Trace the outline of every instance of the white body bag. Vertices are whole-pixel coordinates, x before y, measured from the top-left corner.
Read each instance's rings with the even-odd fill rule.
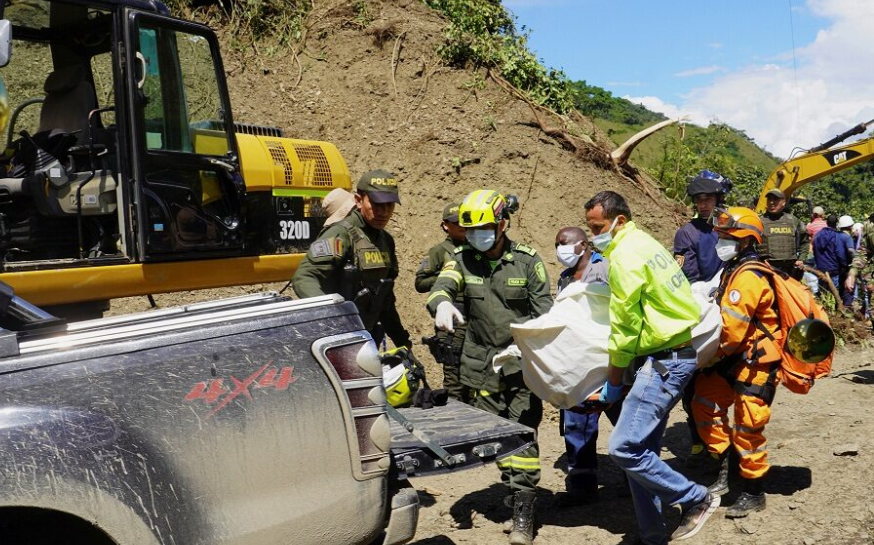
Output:
[[[542,399],[560,408],[570,408],[582,402],[600,389],[606,380],[609,361],[607,346],[610,329],[609,309],[610,289],[606,284],[593,284],[574,282],[560,292],[551,311],[537,318],[511,327],[512,333],[522,355],[522,370],[525,383],[532,392]],[[722,325],[720,310],[710,295],[719,282],[719,276],[708,282],[692,283],[692,292],[701,309],[700,322],[692,331],[692,343],[698,354],[699,367],[710,363],[717,351]]]

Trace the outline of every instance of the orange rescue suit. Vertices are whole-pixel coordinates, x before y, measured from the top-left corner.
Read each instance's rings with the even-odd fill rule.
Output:
[[[776,307],[775,293],[767,278],[752,270],[746,270],[740,265],[732,270],[725,271],[718,293],[723,323],[717,364],[698,375],[695,384],[695,394],[692,405],[693,415],[701,437],[711,453],[722,454],[732,443],[739,455],[741,477],[748,479],[763,477],[769,470],[764,429],[770,418],[770,407],[776,387],[776,372],[781,356],[776,346],[758,327],[765,327],[778,341],[782,339]],[[728,408],[734,404],[734,427],[729,425]]]

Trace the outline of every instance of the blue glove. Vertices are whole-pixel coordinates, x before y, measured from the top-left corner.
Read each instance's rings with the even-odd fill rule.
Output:
[[[602,389],[599,399],[599,402],[605,404],[611,404],[619,401],[622,396],[623,390],[623,385],[613,386],[608,380]]]

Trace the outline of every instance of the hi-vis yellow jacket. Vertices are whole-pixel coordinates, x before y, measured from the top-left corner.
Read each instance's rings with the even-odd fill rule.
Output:
[[[611,331],[608,343],[611,364],[617,367],[627,367],[634,357],[653,353],[680,345],[691,340],[691,328],[699,322],[699,307],[692,295],[690,284],[679,266],[668,251],[650,235],[637,228],[634,222],[628,222],[616,235],[604,253],[609,262],[608,282],[611,288],[610,311]]]

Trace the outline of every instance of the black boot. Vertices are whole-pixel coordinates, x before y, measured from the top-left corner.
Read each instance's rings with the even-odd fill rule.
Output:
[[[752,513],[764,510],[766,506],[766,498],[763,489],[763,478],[745,480],[744,485],[744,490],[735,503],[726,510],[726,518],[742,518],[747,516]]]
[[[716,480],[708,487],[708,491],[714,495],[721,496],[728,492],[729,488],[729,463],[728,450],[719,455],[718,458],[713,459],[713,464],[718,467]]]
[[[512,528],[509,537],[509,545],[532,545],[534,538],[534,521],[536,494],[534,491],[517,491],[515,494],[513,510]]]

